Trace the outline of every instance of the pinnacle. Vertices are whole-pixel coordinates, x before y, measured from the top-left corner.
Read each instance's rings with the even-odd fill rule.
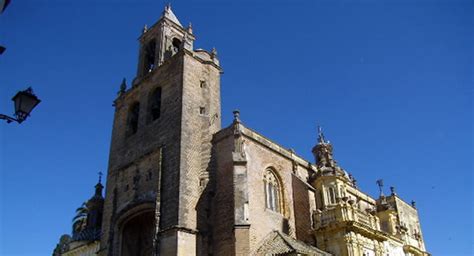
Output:
[[[176,16],[173,12],[171,8],[171,4],[167,4],[163,12],[162,18],[165,17],[182,27],[183,27]]]

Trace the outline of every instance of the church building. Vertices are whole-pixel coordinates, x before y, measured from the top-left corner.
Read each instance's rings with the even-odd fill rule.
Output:
[[[144,28],[139,40],[138,64],[136,77],[128,89],[124,80],[114,104],[115,110],[104,198],[102,194],[103,186],[100,180],[96,186],[94,196],[78,209],[73,222],[72,235],[63,235],[52,255],[57,256],[82,255],[120,256],[179,255],[303,255],[368,256],[420,256],[430,255],[426,251],[416,207],[403,201],[392,187],[390,195],[373,198],[359,189],[353,176],[340,167],[334,158],[333,147],[320,129],[313,149],[314,161],[308,161],[246,126],[238,111],[234,111],[233,123],[221,126],[220,76],[223,72],[215,49],[209,51],[193,48],[195,37],[191,25],[184,27],[167,5],[161,17],[153,26]]]

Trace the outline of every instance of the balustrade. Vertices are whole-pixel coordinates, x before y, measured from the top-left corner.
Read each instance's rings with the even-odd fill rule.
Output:
[[[323,210],[318,210],[314,211],[313,216],[314,224],[314,228],[317,229],[328,226],[333,223],[337,223],[341,222],[352,221],[356,222],[372,229],[379,230],[379,226],[377,222],[378,221],[376,217],[369,213],[350,206],[342,205],[337,205],[332,208],[328,208]]]

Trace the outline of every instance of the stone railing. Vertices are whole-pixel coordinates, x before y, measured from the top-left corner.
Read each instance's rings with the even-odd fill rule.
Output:
[[[372,227],[371,217],[369,213],[363,213],[362,211],[358,210],[354,210],[354,220],[358,222],[367,226]]]
[[[321,214],[319,220],[320,218],[320,225],[322,226],[326,226],[333,222],[335,222],[337,220],[336,216],[336,212],[332,210],[328,210],[330,211],[325,211],[324,214]]]
[[[329,226],[332,224],[347,222],[352,221],[372,229],[377,230],[381,230],[378,222],[378,218],[369,212],[362,211],[350,205],[336,205],[330,208],[322,210],[317,210],[313,212],[313,226],[316,230],[322,228]]]

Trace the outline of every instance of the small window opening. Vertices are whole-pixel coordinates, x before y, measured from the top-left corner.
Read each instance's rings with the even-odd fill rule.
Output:
[[[381,230],[387,232],[389,232],[389,226],[388,221],[382,221],[381,224]]]
[[[135,134],[136,133],[138,128],[139,114],[140,105],[137,101],[136,103],[132,104],[130,108],[128,121],[129,135]]]
[[[156,44],[155,40],[151,40],[147,45],[145,49],[145,71],[147,72],[151,72],[155,67],[155,54]]]
[[[201,107],[199,108],[199,112],[201,115],[205,115],[206,114],[206,110],[205,107]]]
[[[161,87],[158,87],[151,93],[149,101],[150,107],[150,111],[151,119],[154,120],[158,119],[160,117],[161,113],[161,103],[162,91]]]
[[[200,88],[205,88],[206,86],[206,81],[202,80],[200,82]]]
[[[329,202],[331,204],[335,204],[336,202],[336,198],[335,191],[334,187],[329,187],[329,194],[328,192]]]
[[[179,39],[175,38],[173,38],[172,42],[173,50],[173,54],[175,54],[181,50],[181,41]]]

